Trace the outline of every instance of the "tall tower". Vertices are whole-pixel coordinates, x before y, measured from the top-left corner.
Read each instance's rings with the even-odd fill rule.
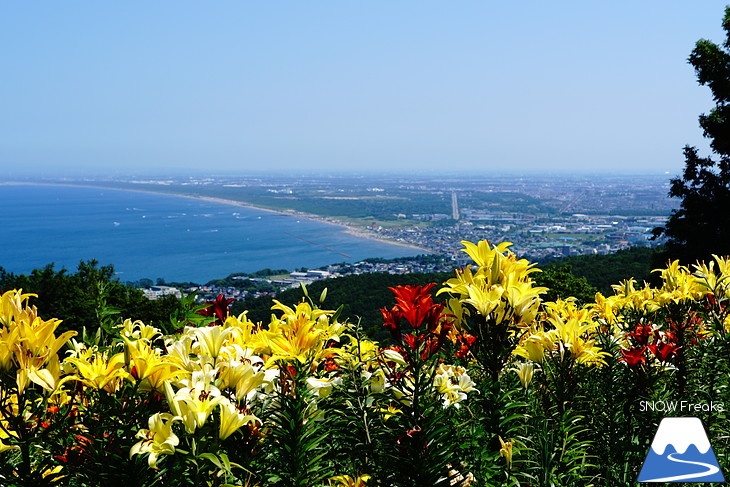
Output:
[[[459,221],[459,216],[458,199],[456,194],[453,190],[451,195],[452,213],[452,217],[455,221]]]

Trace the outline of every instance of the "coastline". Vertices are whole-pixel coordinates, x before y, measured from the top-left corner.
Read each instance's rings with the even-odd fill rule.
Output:
[[[151,191],[147,192],[158,194],[166,194],[196,199],[209,202],[259,210],[290,216],[335,226],[341,227],[344,233],[355,237],[414,249],[429,254],[434,253],[431,250],[404,242],[395,241],[376,236],[366,231],[352,226],[331,217],[327,217],[301,212],[294,210],[276,210],[259,207],[235,200],[213,197],[188,195],[176,193],[162,193]]]
[[[156,191],[152,188],[130,188],[99,184],[88,184],[56,182],[18,182],[9,181],[0,182],[0,186],[64,186],[105,189],[136,192],[192,199],[242,208],[248,208],[303,219],[340,227],[343,232],[354,237],[417,250],[426,254],[434,254],[432,250],[405,242],[396,241],[380,237],[360,228],[356,228],[333,218],[291,210],[277,210],[256,206],[240,201],[208,196],[201,196],[174,192]]]

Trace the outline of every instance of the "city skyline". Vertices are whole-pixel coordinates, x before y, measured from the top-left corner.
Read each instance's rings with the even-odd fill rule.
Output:
[[[224,3],[203,6],[190,2],[104,5],[80,1],[67,4],[6,3],[0,6],[0,38],[5,64],[0,121],[0,167],[11,176],[63,176],[184,172],[423,172],[430,173],[583,172],[678,174],[683,166],[682,147],[687,144],[708,151],[696,118],[714,106],[708,88],[699,86],[687,57],[700,37],[721,43],[724,3],[615,2],[605,6],[569,1],[548,5],[532,2],[509,6],[470,2],[446,6],[435,2],[355,5],[282,2],[276,5]]]

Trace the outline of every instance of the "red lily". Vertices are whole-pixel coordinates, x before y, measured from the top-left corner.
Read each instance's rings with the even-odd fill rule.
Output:
[[[676,343],[670,343],[659,341],[647,347],[651,350],[651,351],[658,360],[663,363],[667,361],[671,356],[677,356],[677,352],[683,347],[679,347]]]
[[[467,356],[470,352],[472,346],[476,340],[476,337],[466,332],[461,332],[457,337],[457,343],[459,347],[455,353],[455,357],[459,358],[463,358]]]
[[[646,359],[644,353],[647,349],[646,345],[641,347],[635,348],[628,350],[621,349],[621,352],[623,356],[620,360],[624,361],[631,367],[637,367],[638,365],[646,363]]]
[[[649,324],[637,324],[634,331],[627,334],[632,337],[637,341],[639,345],[645,346],[648,345],[649,340],[655,332],[653,325]]]
[[[430,290],[436,285],[432,283],[424,286],[400,286],[389,289],[394,293],[396,304],[390,309],[384,308],[380,310],[384,320],[384,325],[390,332],[392,337],[399,342],[408,345],[409,349],[415,351],[421,349],[421,356],[424,360],[441,347],[448,331],[451,329],[451,325],[445,318],[444,311],[444,304],[434,302]],[[420,334],[412,333],[404,334],[402,328],[403,321],[407,322],[413,330],[423,330]],[[408,359],[407,354],[403,357]]]
[[[422,429],[419,425],[415,425],[411,430],[407,430],[404,434],[400,436],[396,443],[399,446],[403,446],[411,444],[415,444],[416,442],[421,443]]]
[[[222,325],[225,321],[229,314],[229,305],[236,300],[232,298],[228,300],[223,294],[219,294],[214,301],[209,301],[205,303],[206,307],[198,311],[197,314],[210,317],[215,317],[216,319],[213,324]]]
[[[383,316],[384,321],[383,325],[390,331],[392,337],[396,340],[400,342],[402,338],[400,322],[400,317],[398,313],[396,308],[389,309],[383,308],[379,310]]]

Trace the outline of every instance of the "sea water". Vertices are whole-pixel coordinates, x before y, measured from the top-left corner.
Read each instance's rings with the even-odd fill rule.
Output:
[[[202,283],[237,272],[251,272],[265,268],[279,269],[314,268],[341,262],[352,262],[373,257],[391,258],[419,254],[418,250],[346,234],[342,227],[273,212],[171,195],[87,187],[52,185],[0,185],[0,266],[9,272],[25,273],[53,262],[57,269],[65,268],[72,272],[81,260],[97,259],[101,265],[112,264],[121,281],[135,281],[143,278]]]

